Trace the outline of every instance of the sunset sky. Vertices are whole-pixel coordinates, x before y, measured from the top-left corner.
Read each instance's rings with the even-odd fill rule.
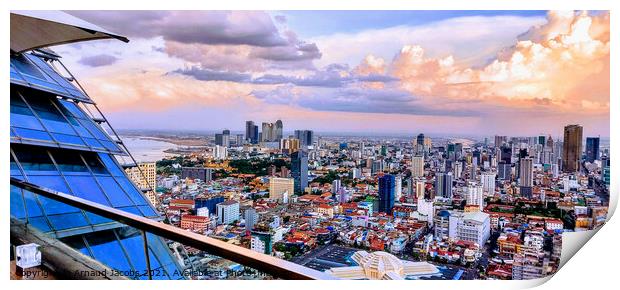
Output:
[[[298,129],[311,129],[321,132],[362,132],[450,134],[465,135],[560,135],[564,125],[576,123],[584,126],[584,136],[609,136],[610,69],[609,62],[609,14],[605,12],[491,11],[336,11],[205,12],[133,11],[67,11],[72,14],[130,39],[129,43],[105,40],[54,47],[116,127],[121,129],[242,130],[246,119],[257,122],[283,120],[286,132]]]

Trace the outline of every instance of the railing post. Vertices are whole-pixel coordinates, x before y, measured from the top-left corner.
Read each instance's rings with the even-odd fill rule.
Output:
[[[145,231],[143,230],[141,230],[142,235],[143,239],[144,252],[146,261],[147,271],[149,280],[152,280],[152,275],[151,268],[149,251],[148,246],[147,236]]]

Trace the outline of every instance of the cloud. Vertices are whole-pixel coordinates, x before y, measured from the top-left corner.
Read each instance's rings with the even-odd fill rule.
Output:
[[[258,11],[68,11],[72,14],[121,34],[125,34],[131,38],[149,38],[162,37],[165,42],[164,51],[170,55],[212,69],[221,69],[228,66],[228,70],[235,68],[239,71],[263,71],[270,68],[314,68],[312,61],[322,56],[316,44],[300,40],[293,31],[278,28],[269,13]],[[278,17],[277,21],[281,23],[282,19]]]
[[[95,55],[81,58],[81,59],[77,61],[81,64],[92,67],[97,67],[110,65],[114,63],[118,60],[118,58],[114,56],[106,54],[97,54],[99,55]]]
[[[595,16],[589,16],[585,13],[562,13],[550,12],[548,24],[534,27],[520,37],[514,45],[500,53],[498,57],[482,68],[477,68],[457,65],[454,57],[450,55],[442,58],[427,57],[423,48],[416,45],[404,46],[389,65],[390,74],[401,80],[401,88],[431,101],[440,98],[447,100],[477,100],[488,104],[517,110],[540,106],[547,108],[549,113],[608,114],[609,106],[609,17],[606,13]]]

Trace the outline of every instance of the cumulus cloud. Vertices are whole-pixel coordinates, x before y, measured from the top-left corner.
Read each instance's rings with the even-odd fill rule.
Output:
[[[240,71],[263,71],[269,68],[313,68],[312,60],[319,59],[322,55],[316,44],[298,39],[295,33],[287,29],[279,29],[268,13],[259,11],[68,11],[70,13],[121,34],[136,38],[147,38],[162,37],[165,42],[164,51],[173,56],[213,69],[220,69],[226,66],[235,67]],[[280,16],[275,21],[283,21]]]
[[[573,12],[565,13],[549,12],[547,24],[534,27],[520,37],[516,44],[503,51],[489,64],[479,69],[457,65],[453,56],[449,55],[442,58],[426,57],[424,48],[414,45],[403,47],[390,64],[388,69],[392,75],[401,79],[401,87],[413,94],[433,100],[438,98],[468,100],[480,100],[490,104],[515,108],[527,108],[535,106],[545,106],[556,111],[599,114],[609,111],[609,15],[605,13],[595,16],[590,16],[584,12],[577,13]],[[587,104],[588,113],[580,110],[587,108],[582,105]]]
[[[106,54],[99,54],[97,55],[89,56],[81,58],[81,59],[77,61],[81,64],[92,67],[97,67],[110,65],[114,63],[118,60],[118,58],[114,56]]]

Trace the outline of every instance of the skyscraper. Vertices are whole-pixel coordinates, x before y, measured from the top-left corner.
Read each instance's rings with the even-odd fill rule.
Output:
[[[599,158],[599,151],[600,137],[587,137],[586,140],[586,161],[592,163],[596,160],[600,159]]]
[[[392,210],[394,206],[395,192],[395,176],[387,174],[379,178],[379,193],[378,191],[379,199],[379,206],[378,211],[384,213],[391,214]]]
[[[411,162],[411,173],[413,177],[419,177],[424,176],[424,157],[422,156],[413,156]]]
[[[294,180],[295,188],[295,193],[299,193],[303,192],[308,185],[308,160],[307,153],[302,150],[297,151],[291,154],[291,174]]]
[[[294,132],[295,138],[299,139],[302,147],[305,147],[313,145],[313,131],[311,130],[295,130]]]
[[[567,125],[564,129],[563,149],[562,154],[562,162],[563,172],[572,173],[580,170],[580,166],[582,151],[582,140],[583,130],[582,126],[578,125]]]
[[[531,198],[533,182],[533,158],[528,157],[520,159],[519,164],[519,183],[521,195],[526,197]]]
[[[446,173],[440,172],[436,174],[435,186],[436,194],[437,195],[438,195],[445,198],[452,198],[452,178],[453,176],[451,172]]]
[[[245,137],[246,141],[252,144],[256,144],[258,141],[258,128],[253,121],[246,121],[246,126]]]

